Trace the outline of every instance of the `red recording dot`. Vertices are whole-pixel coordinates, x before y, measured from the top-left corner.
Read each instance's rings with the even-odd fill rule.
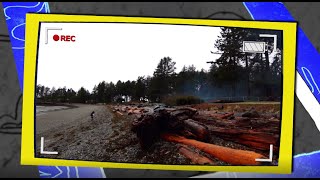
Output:
[[[54,35],[53,38],[53,40],[58,41],[59,40],[59,36],[58,35]]]

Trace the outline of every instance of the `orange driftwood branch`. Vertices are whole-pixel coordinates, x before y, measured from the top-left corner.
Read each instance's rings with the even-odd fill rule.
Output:
[[[263,155],[256,153],[252,151],[238,150],[230,148],[220,146],[202,142],[195,140],[185,138],[181,136],[179,136],[172,134],[162,134],[162,138],[168,141],[172,142],[181,143],[187,145],[192,146],[215,157],[220,160],[228,163],[234,165],[260,165],[260,162],[255,161],[255,159],[267,159]]]

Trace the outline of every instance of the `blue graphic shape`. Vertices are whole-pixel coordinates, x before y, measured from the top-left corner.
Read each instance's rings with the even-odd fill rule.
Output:
[[[208,175],[204,175],[204,177],[209,178],[262,178],[315,178],[320,177],[320,171],[319,167],[320,163],[320,151],[316,151],[310,153],[302,154],[294,156],[293,163],[293,167],[294,171],[290,174],[267,174],[251,173],[221,172],[215,173]]]
[[[316,49],[309,40],[305,34],[299,26],[297,32],[297,58],[296,67],[298,72],[306,83],[309,88],[319,103],[320,103],[320,92],[319,88],[320,80],[320,56]],[[279,2],[244,2],[243,4],[247,9],[251,16],[254,20],[258,20],[281,21],[286,21],[290,22],[295,21],[288,10],[286,8],[283,3]]]
[[[314,79],[311,72],[310,71],[310,70],[305,67],[301,67],[301,69],[303,73],[304,77],[306,77],[306,79],[309,85],[310,88],[311,86],[311,90],[313,94],[315,91],[314,87],[315,85],[316,91],[319,95],[320,91],[319,88]],[[310,82],[309,78],[311,79],[312,81]],[[308,74],[309,76],[309,77],[308,79]]]
[[[102,168],[97,168],[79,167],[59,166],[39,166],[39,172],[40,178],[106,178],[105,176]]]
[[[12,48],[13,53],[16,64],[17,71],[19,82],[20,88],[23,89],[23,83],[24,61],[24,52],[25,30],[25,25],[26,13],[33,13],[38,12],[45,13],[49,13],[49,6],[47,2],[3,2],[3,7],[4,13],[6,20],[9,34],[11,42]]]
[[[38,12],[43,13],[50,13],[49,6],[48,2],[2,2],[3,6],[4,14],[6,21],[10,38],[14,57],[16,65],[19,82],[20,87],[22,92],[23,88],[24,59],[25,35],[25,29],[26,13],[34,13]],[[105,178],[104,172],[102,168],[95,168],[73,167],[51,166],[39,166],[39,173],[40,177],[84,177],[101,178]]]
[[[310,153],[298,155],[294,157],[293,162],[293,172],[290,174],[263,174],[243,173],[236,173],[235,176],[239,178],[245,178],[243,177],[249,178],[247,177],[254,178],[304,178],[315,178],[320,177],[320,167],[319,169],[320,163],[320,151],[316,151]]]
[[[298,27],[297,36],[297,67],[298,72],[304,80],[319,103],[320,101],[320,92],[319,88],[320,78],[320,56],[317,51],[309,40],[304,33],[301,28]],[[293,162],[293,173],[288,175],[268,174],[251,174],[252,177],[280,177],[278,178],[307,177],[311,178],[314,177],[320,177],[320,151],[316,151],[311,153],[301,154],[294,157]],[[279,2],[263,2],[259,3],[253,2],[243,2],[244,5],[254,20],[286,21],[294,21],[294,19],[286,8],[283,3]]]

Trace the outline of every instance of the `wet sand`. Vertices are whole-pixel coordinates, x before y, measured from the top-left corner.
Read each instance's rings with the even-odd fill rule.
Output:
[[[37,107],[36,124],[36,132],[37,134],[46,132],[47,131],[65,125],[77,123],[90,120],[90,113],[93,111],[97,111],[102,107],[97,105],[93,105],[75,104],[76,108],[72,108],[65,106],[58,106],[50,107],[39,106]]]

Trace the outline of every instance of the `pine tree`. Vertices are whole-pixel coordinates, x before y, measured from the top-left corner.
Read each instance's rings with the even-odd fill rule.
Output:
[[[232,86],[232,93],[235,97],[236,83],[239,79],[240,75],[240,68],[241,70],[240,62],[243,61],[245,56],[242,52],[242,48],[243,42],[248,35],[248,31],[242,28],[222,27],[221,30],[221,34],[215,42],[214,47],[218,49],[222,53],[220,58],[216,62],[219,68],[213,73],[219,83],[230,83]]]
[[[169,57],[165,57],[161,59],[154,72],[154,76],[151,81],[150,85],[150,89],[151,97],[154,101],[161,101],[161,100],[164,96],[169,94],[173,92],[174,84],[173,79],[174,79],[176,67],[175,66],[176,62],[175,62]]]

